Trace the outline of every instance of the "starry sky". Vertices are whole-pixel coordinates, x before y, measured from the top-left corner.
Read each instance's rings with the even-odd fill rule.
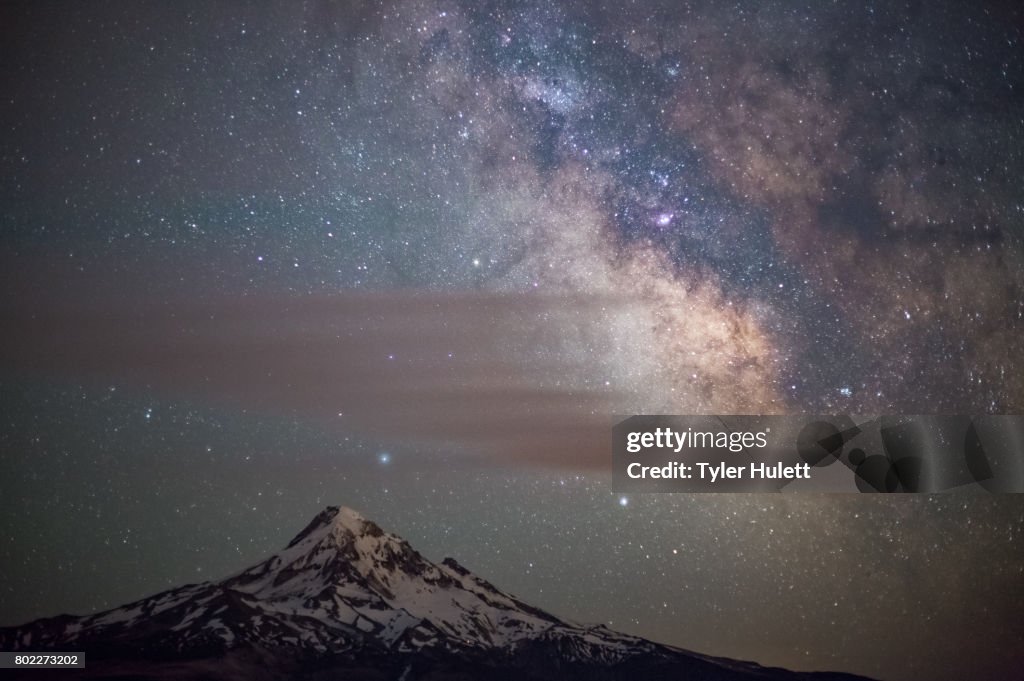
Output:
[[[438,561],[447,554],[501,587],[547,610],[699,651],[793,668],[845,670],[886,679],[1016,679],[1024,660],[1024,503],[1018,495],[614,495],[610,483],[610,426],[633,413],[1019,413],[1024,403],[1024,66],[1021,10],[995,3],[511,2],[279,2],[275,3],[4,3],[0,9],[0,326],[0,625],[109,607],[188,581],[224,576],[281,547],[325,504],[351,505]]]

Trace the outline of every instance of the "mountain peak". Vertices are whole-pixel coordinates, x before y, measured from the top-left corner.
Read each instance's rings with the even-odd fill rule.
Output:
[[[336,511],[335,522],[364,522],[366,519],[358,511],[346,506],[335,507],[329,506],[324,511]]]
[[[315,534],[331,534],[338,543],[343,544],[361,536],[379,537],[384,534],[383,530],[372,521],[368,520],[357,511],[347,506],[328,506],[322,511],[298,534],[288,543],[288,548],[295,546]]]
[[[254,576],[271,570],[279,573],[275,578],[275,586],[299,585],[305,591],[313,584],[318,588],[333,589],[339,584],[356,583],[387,600],[394,597],[399,584],[445,578],[441,573],[400,537],[387,532],[349,507],[329,506],[319,513],[282,551],[247,573]]]

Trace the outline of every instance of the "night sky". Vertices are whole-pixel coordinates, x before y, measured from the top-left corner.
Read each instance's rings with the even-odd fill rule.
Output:
[[[0,625],[107,608],[186,582],[224,576],[281,547],[326,504],[352,506],[436,560],[450,554],[476,573],[540,608],[698,651],[793,668],[853,671],[887,680],[1017,679],[1024,664],[1024,498],[1017,495],[614,495],[610,483],[610,426],[621,416],[637,413],[1024,413],[1024,60],[1021,11],[990,3],[412,2],[152,3],[2,3],[0,24]]]

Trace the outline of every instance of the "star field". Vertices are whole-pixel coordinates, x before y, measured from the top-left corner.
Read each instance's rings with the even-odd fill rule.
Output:
[[[1024,218],[1024,81],[1019,10],[992,3],[891,4],[743,3],[310,2],[253,8],[204,5],[4,6],[0,152],[4,339],[0,343],[0,624],[113,606],[173,585],[227,574],[277,549],[328,503],[351,505],[437,560],[450,554],[479,574],[541,608],[699,651],[799,669],[836,669],[888,679],[1015,679],[1024,646],[1024,505],[1013,495],[878,496],[612,495],[605,447],[615,415],[642,413],[1020,413],[1024,404]]]

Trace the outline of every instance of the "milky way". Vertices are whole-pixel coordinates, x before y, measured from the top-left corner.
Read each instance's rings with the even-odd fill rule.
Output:
[[[615,416],[636,413],[1019,413],[1024,405],[1024,223],[1024,80],[1019,11],[992,4],[872,6],[648,2],[567,4],[410,1],[393,3],[281,3],[269,8],[135,6],[3,7],[2,267],[1,420],[0,623],[111,606],[171,585],[234,570],[280,546],[324,504],[352,505],[436,558],[446,554],[538,606],[704,652],[805,669],[843,669],[890,679],[1012,679],[1024,648],[1024,507],[1016,497],[807,497],[611,495],[606,448]]]

